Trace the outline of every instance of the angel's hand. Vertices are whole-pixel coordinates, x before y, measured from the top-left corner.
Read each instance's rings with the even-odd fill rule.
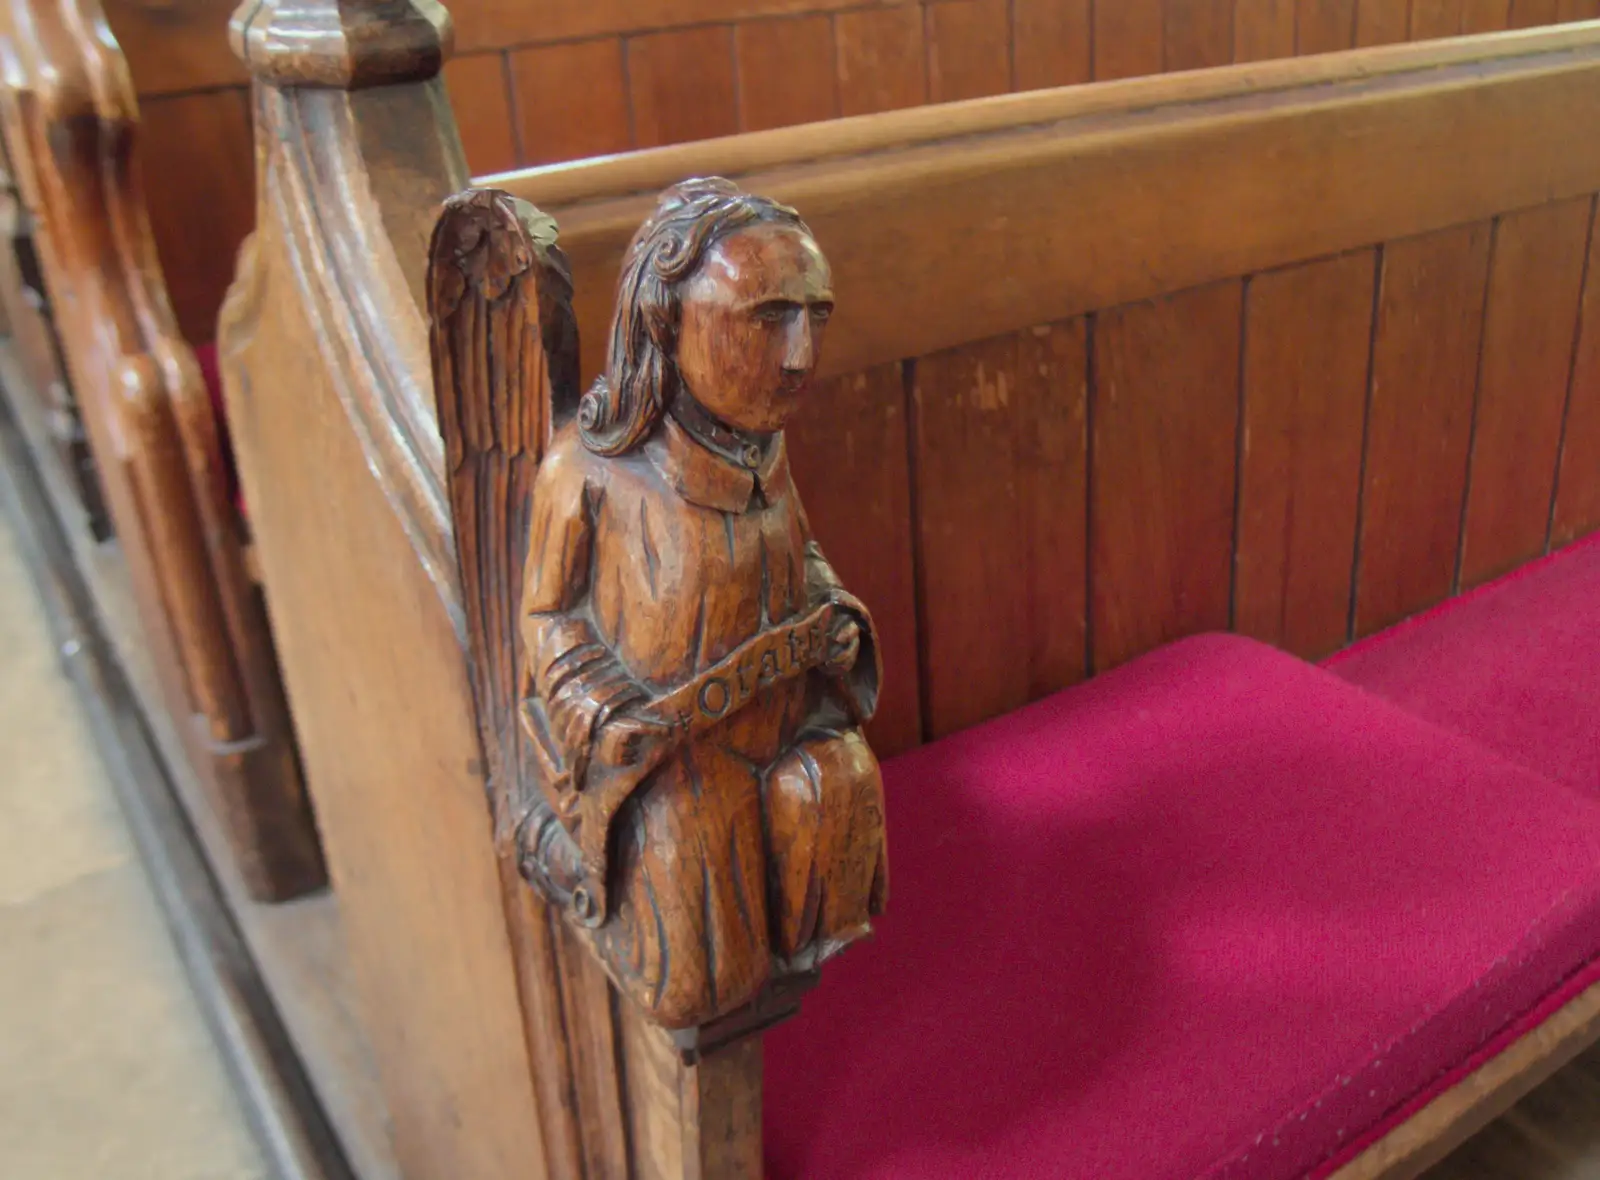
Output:
[[[622,713],[608,720],[601,728],[596,738],[595,751],[597,757],[608,766],[619,768],[644,764],[653,760],[673,739],[673,728],[640,713]]]
[[[824,666],[831,675],[840,676],[848,674],[854,667],[859,657],[861,638],[861,628],[856,620],[848,616],[841,616],[834,624],[830,637],[830,650]]]

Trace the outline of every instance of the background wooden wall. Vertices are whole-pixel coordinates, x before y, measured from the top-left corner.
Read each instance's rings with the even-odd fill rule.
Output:
[[[472,168],[477,173],[888,109],[1059,85],[1456,34],[1600,18],[1600,0],[917,0],[869,4],[846,0],[456,0],[457,55],[445,72]],[[130,61],[145,124],[141,149],[156,236],[180,322],[191,340],[209,341],[238,246],[253,221],[252,154],[245,72],[227,47],[225,31],[235,0],[106,0],[109,20]]]
[[[1600,245],[1589,195],[1094,312],[828,381],[789,432],[791,459],[819,539],[844,581],[873,608],[886,665],[886,689],[873,744],[890,753],[1012,709],[1190,633],[1233,629],[1313,660],[1600,528]]]

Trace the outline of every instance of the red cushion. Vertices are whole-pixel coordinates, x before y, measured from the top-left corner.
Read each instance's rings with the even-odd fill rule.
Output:
[[[1337,654],[1326,665],[1337,673],[1409,710],[1474,738],[1518,762],[1568,783],[1600,788],[1600,557],[1599,534]]]
[[[1550,782],[1295,659],[1238,637],[1206,636],[1169,647],[1070,691],[887,763],[892,890],[877,940],[834,961],[800,1017],[768,1035],[765,1115],[771,1178],[1089,1177],[1136,1180],[1206,1176],[1296,1178],[1348,1149],[1581,971],[1600,946],[1600,797]]]

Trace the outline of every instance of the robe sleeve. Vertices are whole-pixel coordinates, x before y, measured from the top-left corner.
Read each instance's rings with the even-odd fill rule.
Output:
[[[855,666],[837,681],[851,715],[859,725],[871,719],[877,707],[882,676],[881,657],[874,624],[864,603],[845,589],[817,543],[810,535],[808,522],[805,547],[805,575],[808,594],[812,602],[831,600],[848,612],[860,626],[860,650]]]
[[[596,529],[585,458],[557,445],[542,464],[535,483],[529,545],[522,600],[520,628],[527,659],[528,700],[525,709],[533,735],[560,764],[558,771],[568,789],[582,789],[593,737],[610,716],[647,696],[611,649],[603,643],[593,625],[589,609],[589,574]]]

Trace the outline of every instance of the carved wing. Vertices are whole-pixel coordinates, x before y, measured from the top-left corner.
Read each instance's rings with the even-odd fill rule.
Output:
[[[433,233],[427,281],[433,372],[462,595],[470,677],[499,839],[504,839],[534,800],[526,797],[532,778],[517,716],[524,656],[517,628],[533,484],[553,430],[576,411],[578,399],[578,334],[572,310],[570,268],[556,245],[556,223],[531,205],[496,190],[470,190],[446,201]]]

